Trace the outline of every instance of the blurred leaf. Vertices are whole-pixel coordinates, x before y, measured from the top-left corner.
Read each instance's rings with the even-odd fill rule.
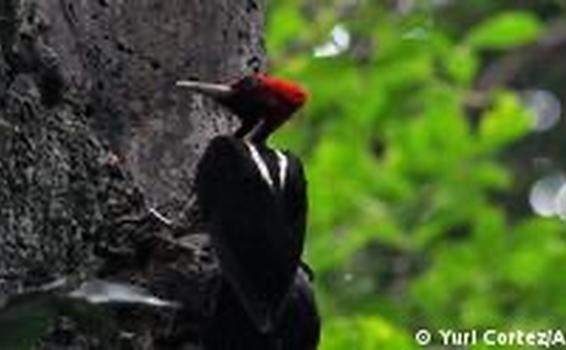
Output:
[[[510,143],[516,140],[528,131],[533,119],[531,114],[523,107],[515,96],[509,93],[502,93],[497,96],[494,105],[482,117],[479,129],[480,142],[485,150],[492,150]]]
[[[503,49],[513,47],[530,43],[536,40],[542,31],[542,24],[533,14],[526,12],[506,12],[490,18],[476,26],[468,33],[467,41],[472,47],[482,49]]]
[[[454,80],[458,83],[467,85],[472,82],[476,75],[480,64],[479,60],[474,51],[467,46],[459,46],[454,48],[451,52],[444,57],[444,63],[447,71]]]

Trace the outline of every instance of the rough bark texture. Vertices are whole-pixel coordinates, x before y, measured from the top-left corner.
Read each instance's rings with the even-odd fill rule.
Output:
[[[114,345],[133,349],[178,348],[196,342],[211,310],[218,270],[205,233],[199,220],[192,185],[196,164],[208,140],[215,135],[232,129],[236,124],[211,101],[176,90],[173,83],[182,77],[216,81],[234,78],[263,66],[261,9],[258,0],[120,0],[0,0],[0,296],[70,275],[97,276],[131,281],[148,287],[160,296],[183,301],[186,307],[173,313],[137,309],[121,310],[117,313],[119,328]],[[64,320],[57,320],[39,346],[46,349],[108,348],[100,340],[80,333]],[[147,213],[154,206],[175,222],[176,229],[167,227]]]

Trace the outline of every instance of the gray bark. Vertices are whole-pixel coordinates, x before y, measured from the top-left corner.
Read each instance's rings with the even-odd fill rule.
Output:
[[[178,348],[197,341],[211,311],[218,270],[195,205],[195,194],[192,187],[196,163],[211,136],[232,130],[237,124],[211,101],[174,89],[175,80],[190,78],[223,81],[263,67],[262,16],[259,0],[176,0],[170,1],[150,0],[0,0],[0,295],[8,295],[67,276],[100,277],[127,281],[146,286],[161,297],[183,301],[185,308],[176,311],[122,310],[117,313],[118,341],[127,348]],[[49,328],[39,347],[49,349],[105,348],[100,339],[81,332],[60,317]],[[148,208],[156,208],[174,222],[174,230],[148,214]]]

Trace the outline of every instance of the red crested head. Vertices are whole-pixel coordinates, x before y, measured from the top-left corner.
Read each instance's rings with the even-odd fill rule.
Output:
[[[261,120],[263,124],[257,138],[261,139],[265,138],[290,118],[298,109],[302,107],[308,98],[308,94],[306,90],[296,83],[262,74],[251,74],[228,84],[219,84],[188,81],[180,81],[176,85],[211,96],[230,110],[242,120],[243,130],[247,130]]]
[[[258,74],[254,77],[261,83],[261,87],[277,98],[280,99],[281,103],[287,104],[295,109],[300,108],[306,101],[308,97],[307,91],[302,87],[296,83],[289,81],[260,74]]]
[[[261,74],[253,74],[240,79],[230,85],[233,91],[233,95],[227,97],[224,101],[226,105],[239,115],[246,114],[242,117],[254,117],[264,118],[268,121],[278,124],[290,118],[294,112],[304,105],[309,95],[304,88],[293,82]]]

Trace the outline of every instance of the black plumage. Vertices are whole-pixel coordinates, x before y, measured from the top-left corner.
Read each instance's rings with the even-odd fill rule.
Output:
[[[203,342],[206,350],[316,350],[320,337],[320,320],[315,301],[310,278],[302,266],[297,271],[295,277],[283,306],[281,317],[275,325],[274,329],[266,333],[259,332],[238,300],[232,288],[227,284],[223,286],[219,295],[217,310],[205,336]]]
[[[199,164],[196,180],[199,202],[211,231],[212,238],[219,255],[223,273],[229,285],[258,331],[265,334],[273,331],[283,312],[285,300],[288,296],[297,272],[304,243],[307,205],[306,196],[306,182],[300,160],[289,153],[284,154],[261,145],[254,145],[233,137],[219,136],[212,140]]]

